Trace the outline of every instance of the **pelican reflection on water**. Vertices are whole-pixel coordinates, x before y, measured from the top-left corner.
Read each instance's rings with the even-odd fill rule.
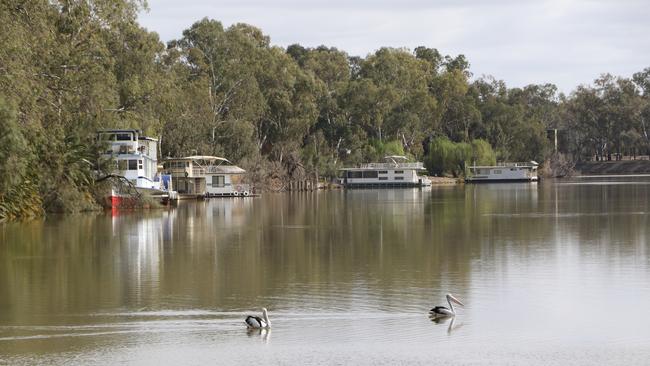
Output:
[[[455,325],[455,317],[440,317],[430,316],[430,320],[435,323],[438,324],[446,324],[449,320],[449,324],[447,328],[447,334],[449,335],[453,331],[454,331],[463,326],[463,324],[462,323],[457,325]]]
[[[269,328],[254,328],[248,327],[246,330],[248,337],[259,337],[264,343],[268,343],[270,339],[271,333],[271,329]]]

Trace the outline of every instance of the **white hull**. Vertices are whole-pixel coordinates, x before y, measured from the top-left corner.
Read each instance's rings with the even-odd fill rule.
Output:
[[[473,166],[469,168],[469,174],[465,181],[469,183],[516,182],[534,182],[538,181],[537,170],[537,165],[529,163],[513,163],[495,166]]]
[[[389,156],[386,163],[371,163],[363,165],[357,168],[342,168],[343,176],[340,180],[341,184],[348,188],[381,187],[417,187],[430,186],[431,182],[427,177],[418,175],[418,171],[425,171],[422,163],[418,162],[412,163],[402,161],[407,159],[399,156]]]

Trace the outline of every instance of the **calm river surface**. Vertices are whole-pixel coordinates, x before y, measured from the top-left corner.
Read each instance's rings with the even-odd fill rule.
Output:
[[[206,364],[405,364],[647,365],[650,359],[650,178],[620,178],[608,180],[580,179],[541,183],[455,186],[426,189],[332,191],[309,194],[267,194],[260,198],[222,199],[182,203],[168,211],[87,214],[0,226],[0,364],[137,364],[141,365]],[[434,323],[426,315],[431,306],[444,304],[447,291],[465,302],[454,321]],[[247,314],[259,314],[261,306],[268,307],[273,326],[270,332],[247,332],[242,318]]]

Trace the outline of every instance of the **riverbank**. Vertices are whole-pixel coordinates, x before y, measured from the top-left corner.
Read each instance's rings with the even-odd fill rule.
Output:
[[[442,177],[429,176],[428,178],[431,180],[432,185],[442,185],[459,184],[465,182],[462,178]]]
[[[596,161],[580,162],[575,165],[575,176],[607,175],[639,175],[650,174],[650,160],[623,160],[621,161]]]

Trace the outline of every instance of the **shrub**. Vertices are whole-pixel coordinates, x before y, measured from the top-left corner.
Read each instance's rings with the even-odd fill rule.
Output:
[[[462,142],[457,144],[444,137],[437,137],[431,143],[428,156],[425,159],[425,165],[430,174],[437,175],[451,175],[458,177],[465,174],[465,169],[468,164],[492,165],[496,163],[496,156],[490,145],[485,140],[474,140],[471,144]]]

